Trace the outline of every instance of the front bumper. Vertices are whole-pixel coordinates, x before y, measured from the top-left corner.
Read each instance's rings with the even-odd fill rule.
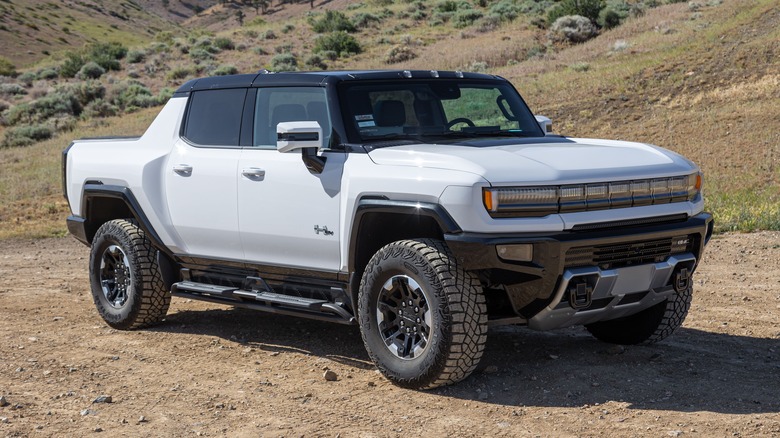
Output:
[[[712,216],[706,212],[686,219],[641,226],[629,226],[599,229],[594,231],[568,231],[553,235],[528,233],[496,236],[483,234],[463,233],[445,235],[445,240],[459,262],[466,270],[479,272],[484,282],[506,290],[514,312],[526,320],[531,328],[543,330],[571,325],[584,324],[631,315],[662,301],[674,291],[673,283],[681,270],[688,276],[693,272],[712,233]],[[533,244],[533,261],[519,262],[502,259],[498,256],[496,245]],[[578,285],[582,294],[575,297]]]

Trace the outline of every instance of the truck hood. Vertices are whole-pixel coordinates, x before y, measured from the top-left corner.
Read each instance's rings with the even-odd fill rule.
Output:
[[[480,175],[492,184],[559,184],[625,180],[686,174],[697,169],[695,165],[680,155],[656,146],[644,144],[618,141],[556,137],[525,139],[499,139],[462,142],[455,144],[419,144],[385,147],[371,150],[368,155],[377,165],[402,166],[442,169],[468,172]]]

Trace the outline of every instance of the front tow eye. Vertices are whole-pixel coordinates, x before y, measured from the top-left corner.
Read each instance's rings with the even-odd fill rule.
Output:
[[[588,286],[587,282],[581,282],[569,288],[569,299],[571,307],[575,309],[580,309],[589,307],[593,301],[591,299],[593,288]]]
[[[673,279],[673,286],[676,292],[681,293],[689,288],[690,286],[692,275],[691,271],[687,268],[681,268],[674,274]]]

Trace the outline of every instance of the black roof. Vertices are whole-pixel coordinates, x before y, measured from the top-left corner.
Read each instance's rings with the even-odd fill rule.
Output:
[[[476,73],[452,71],[422,70],[357,70],[353,71],[327,71],[305,72],[282,72],[276,73],[264,71],[254,74],[246,74],[209,77],[194,79],[185,83],[176,91],[177,95],[187,94],[192,91],[211,89],[238,88],[267,85],[286,86],[309,86],[324,85],[330,82],[361,80],[423,79],[439,78],[446,79],[460,79],[505,80],[498,76]]]

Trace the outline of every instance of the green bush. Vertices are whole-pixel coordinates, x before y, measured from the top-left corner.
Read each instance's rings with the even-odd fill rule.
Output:
[[[185,67],[177,67],[169,72],[167,76],[169,80],[180,80],[192,75],[193,72],[189,68]]]
[[[51,138],[53,134],[53,130],[49,126],[38,124],[15,127],[7,129],[1,145],[3,147],[11,147],[26,146]]]
[[[406,45],[398,45],[393,47],[385,54],[384,61],[387,64],[393,64],[408,61],[417,57],[417,55],[412,49],[412,48]]]
[[[121,43],[112,42],[108,43],[94,43],[87,48],[86,58],[96,63],[105,70],[121,70],[121,65],[119,61],[127,55],[127,48],[120,44]]]
[[[276,39],[277,37],[274,31],[273,30],[269,30],[260,35],[260,38],[264,40],[272,39]]]
[[[6,76],[15,77],[17,73],[15,65],[11,61],[4,57],[0,56],[0,76]]]
[[[606,29],[611,29],[620,25],[622,20],[622,19],[619,13],[610,8],[605,8],[600,12],[598,20],[598,24],[602,27]]]
[[[503,21],[512,21],[517,18],[520,14],[520,9],[513,1],[509,0],[503,0],[491,6],[490,11],[491,15],[495,15],[499,17]]]
[[[230,38],[224,37],[218,37],[213,41],[213,46],[221,50],[234,50],[235,46],[233,42]]]
[[[298,63],[297,59],[295,55],[291,53],[284,53],[276,55],[272,58],[271,63],[271,67],[273,71],[296,71],[299,69],[297,67]]]
[[[330,50],[324,50],[318,53],[324,58],[331,61],[334,61],[339,58],[339,54],[337,52]]]
[[[82,116],[86,118],[100,118],[111,117],[119,114],[119,108],[103,99],[96,99],[88,104],[84,109]]]
[[[104,86],[100,81],[93,80],[92,80],[66,84],[57,87],[56,91],[75,97],[75,98],[80,105],[84,106],[94,100],[102,98],[105,96],[106,90]]]
[[[80,115],[82,108],[78,100],[74,94],[61,91],[55,91],[45,96],[33,101],[17,105],[9,109],[5,114],[5,123],[8,125],[34,124],[43,122],[55,116]]]
[[[456,13],[453,18],[453,25],[457,28],[462,28],[467,27],[471,25],[477,20],[483,17],[483,13],[480,10],[466,9],[465,10],[461,10]]]
[[[354,32],[356,29],[352,22],[347,17],[343,12],[338,11],[328,10],[324,15],[318,18],[314,18],[311,23],[313,31],[317,33],[325,33],[341,31],[348,32]]]
[[[233,75],[238,74],[238,69],[233,65],[224,65],[220,66],[211,73],[216,76],[227,75]]]
[[[439,0],[435,6],[435,10],[442,12],[454,12],[458,10],[458,2],[454,0]]]
[[[101,77],[105,73],[105,69],[93,61],[89,61],[83,66],[76,75],[76,78],[81,80],[92,79],[97,79]]]
[[[189,55],[192,59],[200,61],[205,60],[209,60],[214,58],[212,54],[202,48],[193,48],[189,53]]]
[[[321,56],[317,54],[313,54],[305,59],[304,63],[307,68],[314,69],[325,70],[327,69],[327,65]]]
[[[127,55],[127,61],[132,64],[140,63],[145,61],[146,57],[146,55],[145,51],[141,50],[132,50],[134,51],[129,51]]]
[[[109,102],[128,112],[134,111],[138,108],[143,108],[155,106],[162,104],[168,98],[161,94],[157,96],[153,95],[150,89],[145,86],[141,83],[136,81],[131,80],[116,84],[112,92],[112,97]]]
[[[604,0],[563,0],[551,9],[548,13],[547,20],[549,24],[553,24],[558,18],[565,16],[571,16],[576,15],[583,16],[589,19],[594,23],[597,23],[601,11],[605,6]]]
[[[80,53],[74,52],[66,52],[66,58],[63,62],[60,67],[60,75],[64,78],[71,78],[75,76],[80,70],[86,62],[84,58]]]
[[[338,32],[334,32],[320,37],[316,39],[313,51],[317,53],[325,51],[334,51],[340,56],[349,53],[359,53],[363,50],[356,39],[352,36],[343,31]]]
[[[294,30],[295,28],[296,27],[292,24],[288,23],[289,24],[286,24],[282,27],[281,32],[284,34],[286,34]]]
[[[364,12],[360,12],[352,17],[352,22],[356,28],[363,29],[371,26],[380,22],[381,20],[378,16],[371,13]]]
[[[17,78],[18,82],[22,83],[29,87],[30,86],[31,86],[34,81],[38,79],[38,77],[36,73],[32,72],[27,72],[20,74]]]
[[[51,80],[55,79],[59,76],[58,72],[54,69],[50,68],[39,70],[36,74],[37,79],[42,80]]]
[[[11,96],[22,95],[27,94],[27,90],[22,86],[18,84],[14,83],[4,83],[0,85],[0,95],[7,96]]]

